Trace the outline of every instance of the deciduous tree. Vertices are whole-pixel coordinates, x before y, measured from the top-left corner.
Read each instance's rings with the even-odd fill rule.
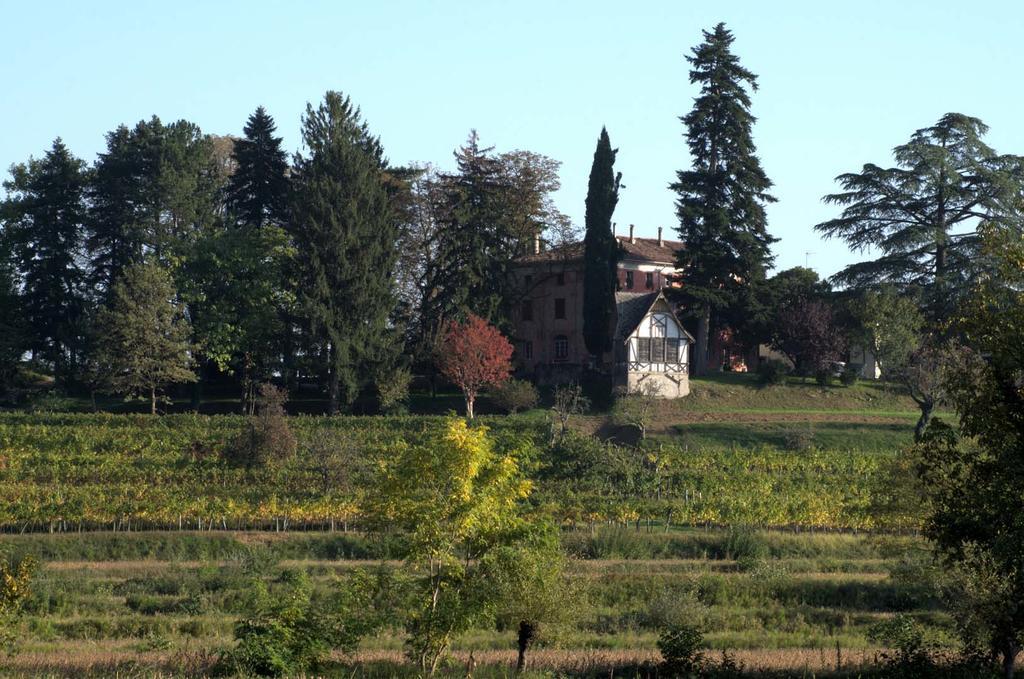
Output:
[[[465,323],[452,322],[448,325],[437,358],[439,368],[444,375],[463,391],[465,397],[467,419],[473,419],[475,401],[481,390],[489,386],[496,386],[508,379],[511,371],[511,358],[514,350],[511,344],[499,330],[481,318],[471,314]]]
[[[804,374],[820,374],[824,371],[828,371],[831,362],[839,360],[845,347],[845,338],[836,324],[832,309],[827,303],[820,300],[802,300],[780,312],[778,319],[778,335],[774,346],[792,360],[797,369]]]
[[[138,396],[149,397],[151,414],[156,414],[158,394],[168,384],[192,382],[195,378],[190,340],[191,330],[180,303],[176,299],[176,292],[169,274],[157,263],[150,262],[126,268],[113,287],[106,306],[98,313],[97,323],[102,341],[98,347],[96,360],[107,387],[111,391],[131,397]]]

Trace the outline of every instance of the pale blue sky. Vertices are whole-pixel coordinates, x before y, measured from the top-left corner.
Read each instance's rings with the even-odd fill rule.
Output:
[[[260,103],[273,115],[290,151],[297,148],[300,112],[330,88],[351,94],[394,163],[417,161],[451,166],[451,153],[473,127],[500,151],[522,147],[563,161],[559,206],[581,224],[588,170],[599,129],[607,124],[626,185],[615,218],[621,227],[634,222],[642,235],[653,235],[658,225],[674,228],[673,194],[666,188],[678,168],[689,165],[678,116],[689,110],[695,90],[688,82],[684,54],[701,39],[701,31],[723,20],[736,34],[735,52],[760,78],[761,90],[754,96],[755,140],[779,202],[769,208],[770,231],[782,239],[776,248],[779,269],[809,263],[827,276],[858,257],[839,242],[821,242],[811,227],[836,213],[819,199],[834,188],[833,176],[868,162],[889,163],[891,148],[951,110],[980,117],[992,127],[988,140],[998,151],[1024,154],[1024,2],[866,1],[856,3],[759,1],[571,2],[255,2],[59,2],[0,0],[0,167],[43,153],[55,136],[62,136],[74,152],[92,162],[110,128],[156,114],[166,121],[187,117],[212,134],[239,133],[247,115]]]

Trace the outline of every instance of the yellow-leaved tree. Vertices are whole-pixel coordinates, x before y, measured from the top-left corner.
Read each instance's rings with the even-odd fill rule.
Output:
[[[465,421],[452,418],[440,430],[427,435],[422,441],[401,444],[381,467],[372,492],[367,494],[362,514],[378,524],[379,529],[400,529],[410,541],[406,564],[413,577],[415,594],[411,609],[403,620],[408,637],[408,654],[426,676],[434,674],[456,636],[477,624],[491,623],[501,601],[502,589],[487,577],[487,565],[503,548],[528,542],[533,527],[524,514],[524,502],[532,489],[519,464],[531,444],[514,442],[498,450],[485,427],[469,427]]]
[[[31,557],[26,557],[13,566],[0,559],[0,649],[4,650],[9,654],[13,654],[16,635],[16,625],[22,611],[25,602],[31,593],[30,587],[31,581],[36,569],[35,560]]]

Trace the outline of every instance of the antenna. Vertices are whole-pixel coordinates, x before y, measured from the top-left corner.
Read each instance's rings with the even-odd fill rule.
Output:
[[[809,268],[809,256],[817,253],[810,251],[805,251],[805,268]]]

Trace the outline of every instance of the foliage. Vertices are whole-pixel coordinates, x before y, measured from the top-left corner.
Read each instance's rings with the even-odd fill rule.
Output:
[[[232,440],[224,449],[224,456],[227,462],[250,470],[265,466],[270,459],[286,460],[295,455],[297,446],[296,439],[289,425],[284,407],[287,397],[286,392],[270,383],[265,383],[260,387],[256,402],[256,415],[247,417],[248,423],[241,433]]]
[[[702,374],[706,366],[712,311],[727,308],[736,302],[739,291],[752,282],[763,278],[772,258],[770,247],[775,240],[768,234],[765,204],[776,200],[768,192],[772,185],[761,167],[752,138],[753,117],[749,90],[757,90],[757,76],[741,65],[732,50],[733,34],[720,23],[711,31],[703,31],[704,40],[687,59],[691,67],[689,81],[702,87],[692,109],[682,120],[687,129],[686,138],[693,164],[691,169],[678,171],[676,181],[670,186],[677,195],[676,208],[683,247],[678,254],[678,267],[685,272],[683,294],[688,306],[700,309],[695,361],[698,374]]]
[[[760,383],[766,385],[779,385],[785,383],[790,372],[790,368],[788,364],[783,361],[776,359],[770,359],[759,362],[757,372],[757,378]]]
[[[514,350],[511,344],[498,329],[480,317],[471,314],[465,323],[451,322],[446,328],[443,341],[437,356],[438,367],[444,375],[464,392],[467,418],[472,419],[474,415],[474,405],[479,392],[486,387],[498,385],[507,380],[511,371],[511,358]]]
[[[366,497],[364,512],[382,526],[407,531],[410,549],[405,561],[417,580],[417,601],[406,623],[409,654],[423,672],[433,676],[455,637],[491,611],[499,595],[481,564],[492,560],[499,549],[516,544],[524,523],[519,503],[529,495],[530,485],[522,476],[518,460],[524,450],[496,450],[485,428],[470,429],[464,420],[453,419],[422,443],[400,445],[381,469],[373,491]]]
[[[915,427],[915,440],[921,440],[937,406],[945,401],[948,387],[955,366],[961,358],[962,350],[955,342],[948,340],[943,342],[933,337],[924,340],[908,357],[906,363],[898,374],[906,386],[911,397],[919,406],[921,414]]]
[[[396,302],[393,279],[385,273],[392,271],[397,260],[396,243],[398,218],[391,203],[399,181],[397,173],[387,165],[379,140],[371,135],[359,111],[346,96],[334,91],[326,93],[318,108],[308,104],[303,118],[302,137],[309,154],[297,156],[292,180],[294,185],[291,231],[296,243],[301,313],[307,321],[326,361],[330,413],[351,405],[377,374],[388,373],[396,363],[401,344],[390,321]]]
[[[251,583],[252,593],[246,616],[236,624],[234,633],[236,644],[226,658],[228,664],[246,675],[267,676],[282,676],[308,672],[317,668],[334,646],[353,651],[357,638],[338,618],[337,614],[329,615],[313,597],[313,591],[308,578],[304,573],[287,571],[281,575],[282,584],[272,592],[262,578],[255,577]]]
[[[699,675],[705,667],[705,660],[702,649],[704,642],[703,633],[699,627],[684,623],[670,627],[661,632],[657,644],[663,660],[662,665],[663,672],[669,677],[687,677]]]
[[[926,638],[925,630],[914,618],[903,614],[898,614],[892,618],[883,621],[875,625],[870,632],[870,639],[894,651],[883,655],[883,659],[890,667],[894,677],[908,677],[928,676],[935,668],[934,656],[936,649],[935,644]]]
[[[111,288],[109,302],[98,314],[97,325],[104,340],[98,348],[96,360],[107,389],[130,397],[144,395],[149,397],[152,414],[156,414],[157,392],[167,384],[196,381],[189,339],[190,328],[181,306],[174,301],[175,291],[169,275],[159,264],[152,262],[129,267]]]
[[[379,376],[376,381],[376,386],[378,401],[381,411],[387,413],[396,411],[408,397],[411,383],[413,378],[412,373],[406,368],[401,367],[395,369],[388,374]]]
[[[885,168],[867,163],[859,173],[845,173],[836,178],[844,192],[825,196],[826,202],[844,207],[841,216],[814,227],[827,237],[841,237],[853,250],[879,249],[878,258],[848,266],[834,278],[839,282],[859,289],[880,283],[924,289],[929,321],[940,322],[947,319],[986,265],[979,255],[980,237],[972,227],[980,220],[1002,224],[1016,219],[1012,201],[1020,186],[1016,175],[1022,159],[997,154],[981,140],[989,128],[978,119],[957,113],[947,113],[933,126],[917,130],[906,144],[894,148],[895,167]]]
[[[592,355],[600,357],[611,349],[611,341],[614,328],[612,318],[615,306],[615,290],[617,278],[618,246],[613,232],[612,217],[617,204],[621,175],[614,172],[616,151],[612,149],[606,128],[602,128],[593,159],[586,200],[584,250],[584,263],[583,336],[586,347]]]
[[[20,310],[24,323],[25,340],[37,359],[47,361],[66,385],[73,379],[82,350],[86,307],[85,273],[80,254],[83,242],[86,217],[84,193],[88,175],[84,162],[74,156],[58,137],[42,158],[11,167],[11,179],[3,183],[9,197],[0,206],[4,237],[12,247],[21,281]]]
[[[911,356],[921,343],[924,330],[924,321],[918,302],[913,296],[902,294],[889,285],[877,290],[868,290],[854,304],[853,312],[858,326],[858,340],[870,348],[881,369],[883,378],[897,380],[910,360]]]
[[[536,407],[539,400],[539,394],[537,389],[530,380],[510,379],[500,384],[490,392],[491,399],[501,408],[510,414],[514,414],[521,410],[528,410]]]
[[[282,138],[274,136],[276,125],[272,118],[261,105],[249,117],[243,130],[244,136],[233,141],[231,154],[235,167],[227,183],[225,201],[227,209],[242,224],[252,227],[260,227],[267,223],[283,223],[286,217],[289,184],[287,175],[288,167],[286,152],[281,148]]]
[[[830,374],[832,362],[839,360],[845,347],[845,339],[834,319],[833,309],[826,303],[818,300],[803,300],[779,313],[778,326],[778,337],[774,346],[792,360],[798,371],[805,375]]]
[[[19,364],[27,348],[27,329],[23,313],[23,305],[17,285],[13,263],[7,255],[3,234],[0,232],[0,399],[4,398],[9,388],[13,385]]]
[[[17,637],[17,623],[32,592],[31,586],[37,567],[35,559],[28,555],[13,565],[5,559],[0,559],[0,649],[13,654]]]
[[[1024,644],[1024,609],[1017,603],[1024,599],[1024,555],[1020,548],[1024,535],[1019,517],[1024,513],[1022,452],[1024,448],[1024,353],[1020,339],[1024,326],[1024,240],[1016,230],[1003,230],[990,226],[983,230],[983,252],[995,264],[995,273],[978,285],[956,324],[974,347],[971,351],[962,351],[947,373],[946,388],[959,417],[960,435],[946,424],[934,421],[921,440],[921,477],[931,505],[924,532],[934,542],[941,556],[959,575],[959,601],[965,626],[981,632],[990,651],[1001,656],[1005,676],[1012,676],[1017,655]]]

